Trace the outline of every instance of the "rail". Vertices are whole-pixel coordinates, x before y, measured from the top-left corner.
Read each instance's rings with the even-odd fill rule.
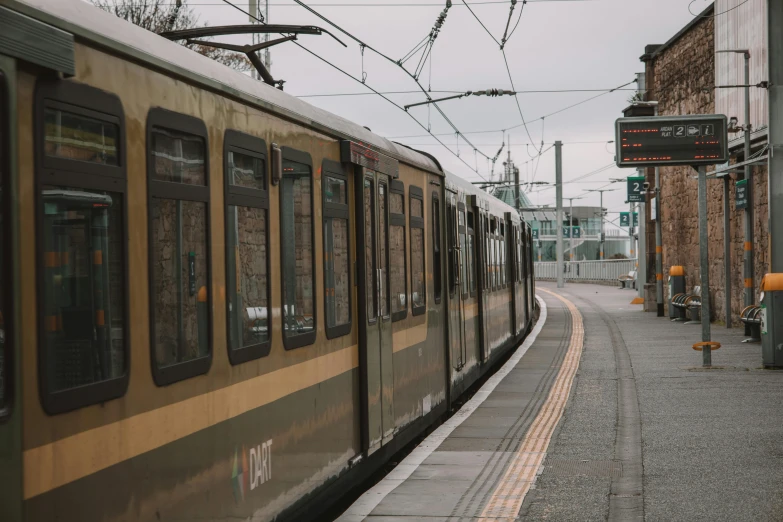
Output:
[[[636,270],[637,262],[636,258],[612,260],[594,261],[581,261],[565,262],[565,278],[571,280],[600,281],[617,281],[620,276],[629,274],[629,272]],[[536,280],[553,280],[557,279],[557,262],[534,262],[534,274]]]

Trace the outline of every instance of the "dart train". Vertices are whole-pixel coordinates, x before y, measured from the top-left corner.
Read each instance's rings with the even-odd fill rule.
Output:
[[[78,0],[4,0],[0,11],[0,521],[311,520],[443,418],[460,396],[529,333],[534,314],[531,229],[513,208],[443,169],[435,156],[398,144]]]

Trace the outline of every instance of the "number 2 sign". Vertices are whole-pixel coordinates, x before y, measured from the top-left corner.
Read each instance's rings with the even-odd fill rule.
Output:
[[[627,186],[628,202],[645,202],[644,185],[645,179],[642,175],[641,177],[627,177]]]

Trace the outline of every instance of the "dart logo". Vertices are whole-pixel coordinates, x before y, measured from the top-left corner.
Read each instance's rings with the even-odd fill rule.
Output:
[[[232,482],[234,497],[237,503],[244,501],[245,495],[272,478],[272,449],[273,440],[271,439],[248,450],[243,446],[241,454],[237,446],[235,449],[232,470]]]

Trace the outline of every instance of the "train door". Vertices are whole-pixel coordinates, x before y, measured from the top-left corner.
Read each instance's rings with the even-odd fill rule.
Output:
[[[389,263],[389,195],[390,181],[389,176],[363,168],[359,180],[357,194],[360,201],[358,205],[357,233],[359,249],[359,282],[361,310],[360,347],[362,381],[363,427],[363,439],[364,451],[369,455],[392,438],[394,429],[393,396],[392,330],[389,285],[390,280]]]
[[[21,521],[22,506],[21,417],[20,399],[19,366],[14,333],[15,311],[13,296],[19,294],[13,291],[18,278],[13,276],[15,255],[15,235],[17,204],[14,194],[16,187],[15,179],[16,135],[17,130],[16,111],[16,61],[3,55],[0,49],[0,521]],[[26,136],[25,140],[32,140],[32,136]]]
[[[462,222],[464,228],[464,204],[459,210],[457,194],[447,189],[446,194],[447,224],[447,233],[449,262],[448,266],[449,304],[449,342],[453,369],[459,373],[465,365],[465,341],[464,318],[464,304],[462,298],[461,283],[461,277],[463,262],[458,230],[461,216]]]

